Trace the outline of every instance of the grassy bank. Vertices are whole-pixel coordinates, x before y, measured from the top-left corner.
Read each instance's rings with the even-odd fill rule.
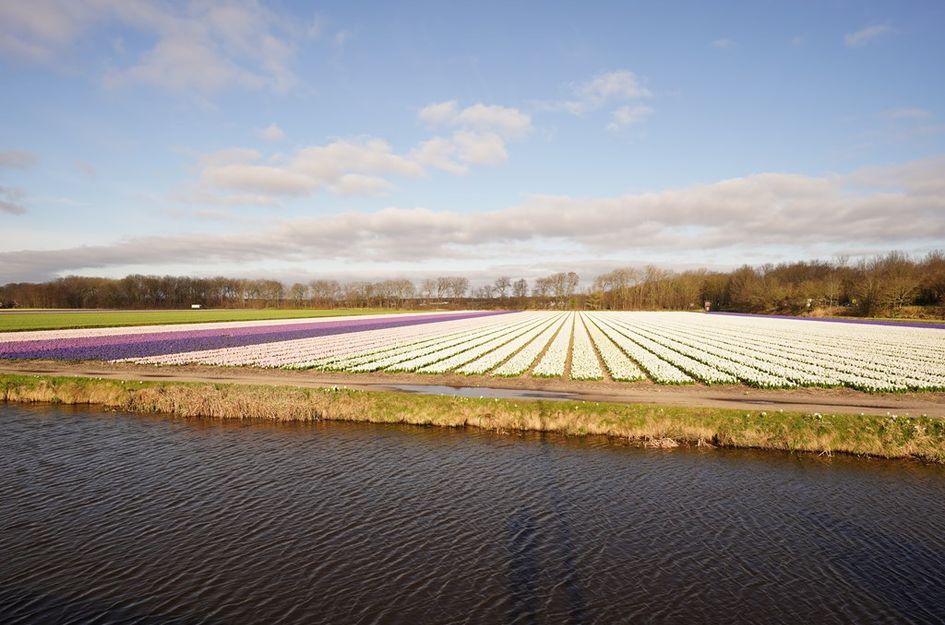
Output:
[[[169,382],[134,382],[87,378],[7,375],[0,375],[0,401],[92,404],[138,413],[168,413],[184,417],[289,421],[334,420],[455,427],[476,427],[498,431],[540,431],[574,435],[604,435],[637,441],[650,446],[703,445],[827,453],[844,453],[889,458],[913,458],[945,464],[945,420],[925,417],[896,417],[808,414],[793,412],[749,412],[729,409],[685,408],[639,404],[615,404],[584,402],[480,399],[343,389],[309,389],[290,386],[259,386]]]
[[[352,309],[227,309],[193,310],[131,311],[89,311],[85,312],[63,311],[39,311],[21,312],[17,311],[0,314],[0,331],[23,331],[107,327],[121,327],[146,325],[288,319],[377,314],[389,314],[418,311],[408,311],[385,309],[356,308]]]

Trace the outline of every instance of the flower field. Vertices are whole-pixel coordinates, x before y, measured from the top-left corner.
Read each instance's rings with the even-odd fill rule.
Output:
[[[562,312],[532,311],[509,313],[466,311],[462,312],[268,321],[9,333],[0,334],[0,358],[130,361],[143,364],[277,367],[346,372],[401,372],[499,377],[525,377],[626,382],[649,380],[662,384],[743,384],[761,388],[846,387],[873,392],[945,389],[945,330],[855,323],[842,324],[778,318],[666,312]]]

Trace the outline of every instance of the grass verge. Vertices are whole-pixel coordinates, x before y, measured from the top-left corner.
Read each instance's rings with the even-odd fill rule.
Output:
[[[503,432],[536,431],[575,435],[602,435],[635,441],[648,446],[706,445],[820,453],[840,453],[887,458],[910,458],[945,464],[945,418],[815,414],[792,412],[749,412],[731,409],[670,407],[645,404],[614,404],[593,402],[483,399],[344,389],[310,389],[291,386],[122,381],[88,378],[0,374],[0,401],[90,404],[137,413],[168,413],[184,417],[289,421],[335,420],[451,427],[474,427]]]

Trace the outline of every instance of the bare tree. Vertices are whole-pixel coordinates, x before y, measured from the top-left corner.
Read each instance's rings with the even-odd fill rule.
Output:
[[[420,293],[421,297],[428,299],[433,298],[438,292],[438,281],[435,279],[425,279],[421,282]]]
[[[513,296],[517,298],[523,298],[527,296],[528,292],[528,282],[524,279],[518,279],[512,286],[513,292]]]
[[[463,277],[448,278],[449,292],[452,297],[458,299],[465,296],[469,288],[469,282],[467,278]]]
[[[308,295],[308,286],[304,284],[296,282],[292,286],[289,291],[289,296],[292,303],[296,308],[301,308],[304,304]]]
[[[504,299],[508,296],[508,292],[512,285],[510,278],[506,276],[503,276],[496,279],[494,283],[494,290],[498,295],[500,297]]]
[[[436,280],[436,297],[441,298],[446,297],[450,294],[452,286],[451,278],[447,277],[438,277]]]
[[[309,285],[311,288],[311,295],[317,305],[328,305],[333,303],[341,296],[342,288],[340,284],[337,280],[327,280],[322,279],[310,281]]]

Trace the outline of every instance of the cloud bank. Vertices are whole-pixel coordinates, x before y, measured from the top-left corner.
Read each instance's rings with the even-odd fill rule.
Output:
[[[115,87],[138,83],[184,93],[196,93],[206,96],[228,88],[263,89],[284,92],[298,83],[292,68],[298,45],[305,35],[305,30],[259,3],[250,1],[161,3],[148,0],[45,0],[32,2],[0,2],[0,54],[27,62],[53,65],[63,58],[73,46],[94,31],[115,24],[147,35],[154,42],[142,50],[129,53],[121,41],[116,46],[116,55],[101,78],[106,86]]]
[[[311,263],[332,260],[382,266],[392,262],[436,263],[447,266],[450,262],[514,256],[516,250],[528,250],[530,256],[548,249],[548,259],[558,261],[564,249],[578,262],[601,257],[681,255],[696,250],[706,253],[734,249],[746,255],[777,246],[827,246],[844,249],[855,246],[887,248],[905,242],[925,242],[935,246],[945,243],[945,188],[945,155],[890,167],[864,169],[840,176],[808,176],[786,173],[763,173],[683,188],[610,197],[532,196],[516,206],[472,214],[445,209],[391,207],[372,212],[347,212],[282,222],[269,228],[221,235],[188,235],[131,238],[110,244],[51,250],[0,253],[0,282],[44,278],[71,271],[102,269],[115,266],[157,266],[177,263],[230,263],[248,267],[255,263],[277,261]],[[381,148],[377,164],[382,167],[403,167]],[[290,179],[283,182],[291,190],[297,182]]]

